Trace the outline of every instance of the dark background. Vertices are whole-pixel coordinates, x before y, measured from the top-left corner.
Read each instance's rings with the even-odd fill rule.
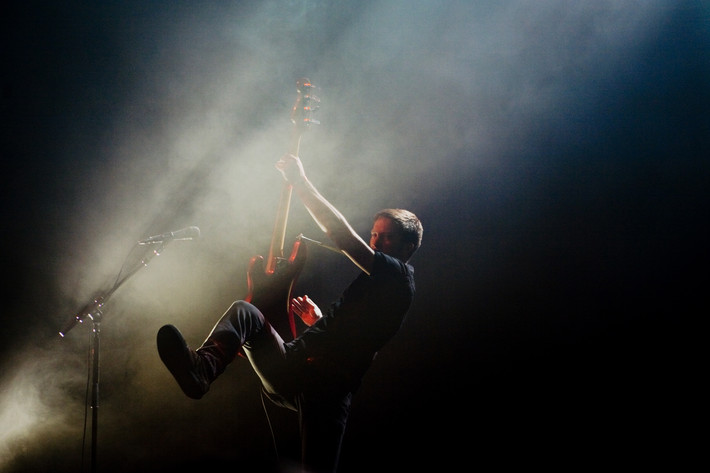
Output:
[[[308,76],[319,88],[321,125],[304,136],[301,151],[309,176],[365,236],[375,209],[405,206],[419,215],[425,225],[424,244],[412,261],[417,273],[417,301],[400,333],[379,355],[356,398],[342,453],[341,472],[527,467],[572,470],[584,467],[681,468],[700,443],[690,428],[699,418],[695,364],[700,355],[696,324],[707,313],[708,6],[703,2],[331,2],[306,0],[275,2],[67,2],[3,8],[3,320],[0,386],[0,471],[89,471],[91,424],[85,424],[90,323],[75,326],[62,340],[56,332],[84,303],[111,287],[121,266],[144,258],[136,240],[195,224],[202,230],[199,241],[172,243],[112,296],[102,322],[98,471],[166,471],[181,467],[214,468],[232,464],[235,471],[268,471],[269,439],[255,377],[245,362],[234,364],[199,403],[184,397],[159,361],[153,340],[159,326],[177,324],[193,346],[199,344],[231,301],[244,295],[248,259],[267,250],[281,181],[272,164],[285,152],[297,77]],[[314,246],[297,288],[326,306],[357,272],[346,260]],[[289,233],[324,239],[297,201],[292,204]]]

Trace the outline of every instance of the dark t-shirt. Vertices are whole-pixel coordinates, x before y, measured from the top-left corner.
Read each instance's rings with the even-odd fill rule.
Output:
[[[415,291],[413,267],[376,250],[370,276],[363,272],[354,280],[337,301],[333,303],[320,319],[289,345],[307,359],[312,372],[322,379],[341,380],[349,385],[350,389],[355,390],[376,354],[398,331],[413,300]]]

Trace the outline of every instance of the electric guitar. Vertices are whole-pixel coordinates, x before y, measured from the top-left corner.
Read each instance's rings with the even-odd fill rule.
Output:
[[[297,331],[294,315],[290,307],[293,288],[305,264],[307,255],[306,248],[299,236],[293,244],[289,257],[284,257],[284,243],[293,186],[284,181],[281,193],[268,256],[266,260],[260,254],[251,258],[247,272],[248,295],[244,299],[257,307],[286,342],[296,337]],[[314,87],[307,78],[297,80],[297,98],[291,111],[291,119],[293,126],[288,151],[292,155],[298,156],[302,136],[309,126],[320,123],[312,118],[312,113],[319,107],[319,99],[311,93]]]

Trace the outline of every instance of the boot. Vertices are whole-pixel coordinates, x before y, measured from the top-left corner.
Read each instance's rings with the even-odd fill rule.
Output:
[[[201,399],[208,391],[211,383],[217,376],[214,365],[214,361],[201,352],[190,349],[178,329],[172,325],[165,325],[159,329],[157,336],[157,345],[160,358],[173,376],[184,393],[192,399]]]

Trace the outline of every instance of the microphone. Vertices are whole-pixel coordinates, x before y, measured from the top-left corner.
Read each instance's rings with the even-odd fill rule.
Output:
[[[179,230],[149,237],[138,242],[139,245],[145,245],[159,243],[165,243],[174,240],[192,240],[200,237],[200,229],[196,226],[191,226]]]

